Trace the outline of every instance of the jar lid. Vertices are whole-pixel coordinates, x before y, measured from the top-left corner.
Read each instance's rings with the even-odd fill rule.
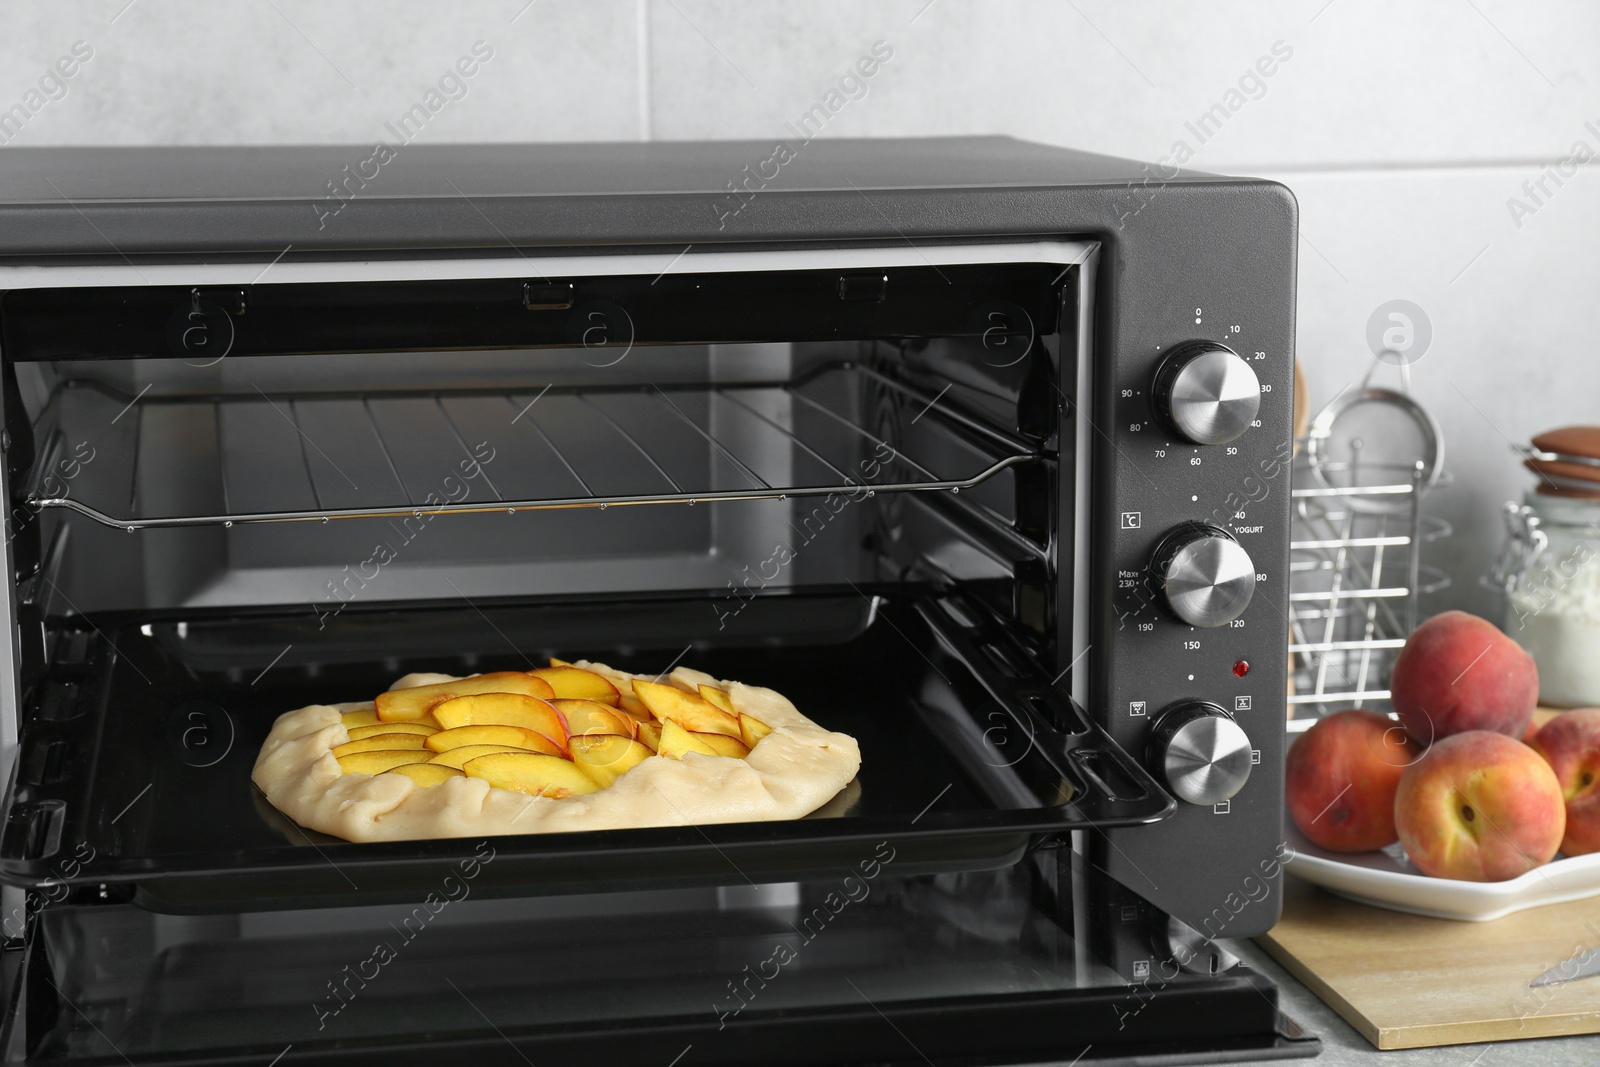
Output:
[[[1532,437],[1532,448],[1523,450],[1525,467],[1541,476],[1540,493],[1577,496],[1600,492],[1600,426],[1570,426],[1547,431]]]
[[[1600,483],[1592,489],[1579,489],[1564,485],[1554,485],[1542,483],[1536,487],[1536,493],[1542,496],[1552,496],[1579,500],[1600,501]]]

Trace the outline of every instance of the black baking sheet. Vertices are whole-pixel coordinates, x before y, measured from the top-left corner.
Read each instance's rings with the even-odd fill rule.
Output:
[[[510,893],[597,891],[681,884],[768,882],[849,869],[880,842],[892,840],[900,870],[971,869],[1008,864],[1043,835],[1074,828],[1152,822],[1171,812],[1172,800],[1031,665],[1026,652],[981,621],[981,611],[904,592],[851,591],[758,597],[741,608],[735,637],[719,628],[718,602],[708,598],[344,610],[336,618],[303,613],[99,619],[93,629],[67,629],[56,638],[54,673],[29,716],[8,796],[0,879],[60,894],[104,883],[158,910],[189,912],[416,898],[480,845],[473,839],[354,844],[302,829],[271,808],[248,778],[260,745],[278,714],[307,704],[369,699],[408,671],[476,672],[542,666],[548,654],[602,659],[616,667],[652,674],[678,664],[781,691],[814,720],[860,741],[862,772],[835,802],[805,820],[498,837],[482,889]]]

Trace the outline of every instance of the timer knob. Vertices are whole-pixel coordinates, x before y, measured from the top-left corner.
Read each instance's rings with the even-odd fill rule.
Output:
[[[1150,761],[1178,798],[1193,804],[1209,807],[1232,797],[1245,785],[1251,770],[1251,750],[1249,738],[1238,724],[1216,705],[1202,702],[1179,704],[1164,712],[1157,721],[1149,741]]]
[[[1223,626],[1238,618],[1251,602],[1256,582],[1255,565],[1246,551],[1226,529],[1208,523],[1192,522],[1173,528],[1158,544],[1152,556],[1151,569],[1154,583],[1161,591],[1171,612],[1189,625],[1210,628]]]
[[[1225,444],[1244,434],[1258,414],[1261,392],[1260,381],[1248,363],[1229,348],[1210,342],[1196,342],[1177,347],[1160,365],[1152,385],[1152,396],[1157,416],[1190,442],[1205,445]]]

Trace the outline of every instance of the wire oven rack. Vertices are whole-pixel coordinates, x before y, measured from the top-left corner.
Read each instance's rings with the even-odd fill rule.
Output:
[[[61,508],[130,532],[147,528],[278,522],[326,522],[333,519],[768,499],[862,493],[961,492],[1038,456],[1036,448],[872,368],[836,363],[790,383],[592,388],[551,387],[523,392],[445,392],[275,397],[264,392],[202,397],[130,398],[96,384],[59,390],[40,426],[50,426],[27,500],[34,509]],[[921,413],[891,442],[859,423],[860,395],[875,391]],[[71,480],[60,477],[57,459],[88,444],[94,458]]]
[[[1420,547],[1450,535],[1450,523],[1420,511],[1426,482],[1425,466],[1355,460],[1323,463],[1325,480],[1315,478],[1306,461],[1296,464],[1291,543],[1291,690],[1288,697],[1292,718],[1304,707],[1316,714],[1388,701],[1387,676],[1393,660],[1417,622],[1419,596],[1445,589],[1451,581],[1443,571],[1420,562]],[[1433,484],[1448,484],[1447,470]]]

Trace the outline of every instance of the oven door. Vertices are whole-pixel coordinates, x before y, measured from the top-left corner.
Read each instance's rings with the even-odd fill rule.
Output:
[[[38,1064],[433,1062],[568,1064],[974,1064],[1210,1061],[1314,1055],[1319,1047],[1278,1012],[1274,988],[1111,882],[1066,849],[1040,849],[1013,866],[982,872],[902,877],[890,842],[864,848],[851,871],[813,881],[498,900],[477,899],[473,887],[497,862],[493,840],[467,860],[440,866],[437,886],[416,904],[177,917],[116,903],[48,905],[7,953],[8,1059]]]

